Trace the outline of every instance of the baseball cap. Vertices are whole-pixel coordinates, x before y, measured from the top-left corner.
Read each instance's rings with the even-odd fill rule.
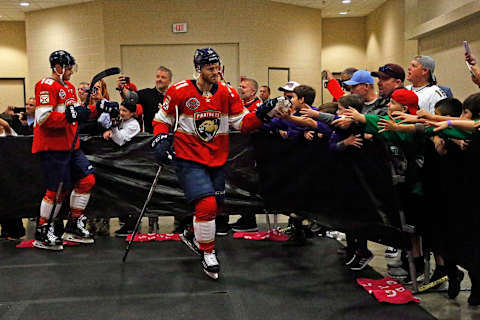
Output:
[[[431,78],[433,82],[436,82],[436,78],[434,75],[435,63],[433,59],[429,56],[426,56],[421,55],[417,56],[413,59],[415,60],[421,64],[422,66],[423,67],[430,70],[430,72]]]
[[[412,91],[407,89],[396,89],[392,94],[391,100],[392,99],[401,104],[408,107],[409,113],[415,115],[418,109],[419,109],[418,104],[418,97],[415,92]]]
[[[278,90],[281,91],[293,92],[293,91],[296,87],[300,85],[298,82],[292,81],[288,81],[283,87],[279,87]]]
[[[403,82],[405,79],[405,74],[404,69],[399,65],[390,63],[378,68],[380,69],[377,70],[379,71],[371,72],[371,76],[385,79],[390,78],[399,79]]]
[[[351,79],[347,81],[343,83],[347,85],[368,84],[374,84],[374,80],[373,78],[368,71],[364,70],[358,70],[353,74]]]
[[[122,101],[121,105],[128,109],[131,112],[135,112],[137,107],[138,99],[138,95],[136,92],[128,90],[123,101]]]

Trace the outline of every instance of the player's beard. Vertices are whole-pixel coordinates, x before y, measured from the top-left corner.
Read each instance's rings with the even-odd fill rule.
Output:
[[[207,85],[212,85],[218,82],[218,75],[213,74],[211,75],[202,75],[202,74],[200,75],[204,83],[209,84]]]

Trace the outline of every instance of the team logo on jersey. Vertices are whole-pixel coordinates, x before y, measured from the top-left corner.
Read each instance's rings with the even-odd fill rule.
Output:
[[[186,105],[189,109],[193,111],[197,109],[200,105],[200,103],[198,99],[194,98],[191,98],[187,100]]]
[[[68,99],[65,101],[65,106],[75,105],[76,102],[74,98],[72,97]]]
[[[162,108],[166,111],[168,111],[169,108],[170,98],[169,96],[165,96],[164,101],[162,105]]]
[[[221,111],[203,111],[194,113],[194,122],[195,130],[197,134],[203,141],[208,142],[212,140],[216,135],[218,131],[220,126],[221,116]]]
[[[61,99],[65,99],[66,95],[65,91],[62,89],[60,89],[59,94],[59,95]]]
[[[47,91],[41,91],[39,94],[39,100],[40,104],[49,104],[49,92]]]

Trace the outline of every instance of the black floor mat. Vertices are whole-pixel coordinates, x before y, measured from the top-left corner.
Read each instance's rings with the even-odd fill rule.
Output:
[[[219,280],[215,281],[208,278],[203,272],[198,258],[179,242],[135,243],[130,252],[126,264],[121,262],[125,245],[123,240],[112,238],[99,238],[95,245],[68,247],[59,253],[35,249],[17,249],[12,242],[0,242],[0,320],[82,319],[189,319],[231,319],[236,320],[273,319],[277,320],[308,319],[435,319],[430,314],[414,303],[406,305],[391,305],[378,302],[354,282],[356,277],[380,278],[378,274],[370,268],[358,273],[349,272],[342,266],[341,257],[335,253],[339,243],[330,239],[314,239],[305,246],[290,246],[280,242],[237,240],[230,237],[222,237],[217,240],[218,256],[222,269]]]

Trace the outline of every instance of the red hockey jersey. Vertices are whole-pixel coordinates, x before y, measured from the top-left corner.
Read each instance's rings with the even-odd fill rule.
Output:
[[[262,103],[262,101],[257,97],[254,98],[254,99],[244,104],[244,107],[248,109],[251,112],[255,112],[257,109]]]
[[[78,123],[72,124],[67,122],[65,114],[65,107],[76,103],[77,98],[74,86],[68,81],[65,82],[65,86],[52,78],[44,78],[35,85],[35,95],[36,103],[35,116],[34,133],[32,151],[34,153],[42,151],[69,151],[71,148]],[[79,148],[80,143],[77,141],[75,149]]]
[[[254,113],[250,113],[247,109],[243,107],[242,102],[235,89],[230,88],[231,92],[227,89],[226,85],[220,82],[214,85],[210,96],[204,96],[197,86],[195,80],[186,80],[175,84],[168,89],[162,106],[153,119],[154,135],[162,133],[168,133],[170,127],[174,126],[175,120],[176,106],[179,114],[178,128],[175,133],[174,146],[176,157],[200,163],[209,166],[220,166],[226,163],[229,150],[229,126],[244,133],[258,128],[263,124]]]

